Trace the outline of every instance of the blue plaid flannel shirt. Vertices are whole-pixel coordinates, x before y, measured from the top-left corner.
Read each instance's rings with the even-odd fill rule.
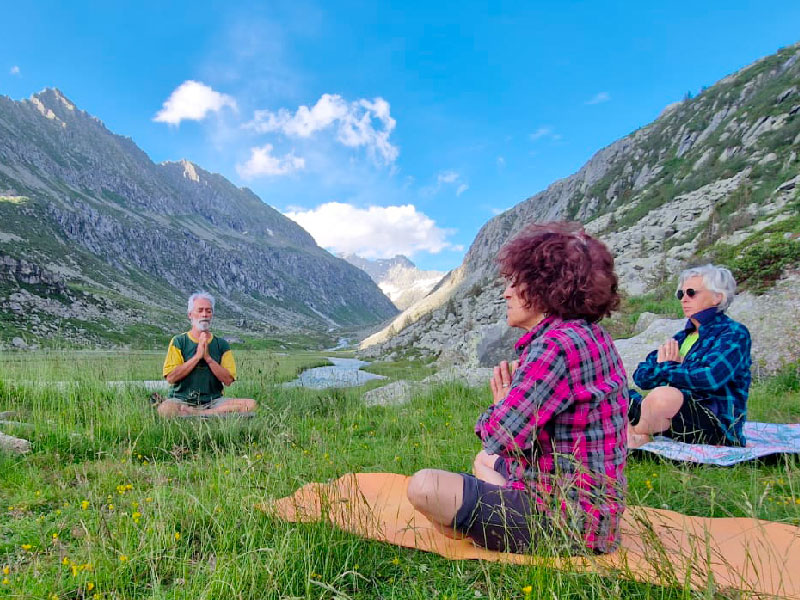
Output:
[[[718,417],[725,430],[726,437],[733,443],[744,446],[746,441],[742,431],[746,416],[746,405],[751,379],[751,340],[749,332],[745,326],[731,319],[722,312],[717,312],[701,322],[698,339],[684,358],[682,363],[671,361],[657,363],[657,350],[652,351],[638,366],[633,376],[635,384],[644,390],[662,386],[671,386],[680,389],[683,393],[709,409]],[[680,345],[695,328],[689,320],[686,328],[673,336]]]

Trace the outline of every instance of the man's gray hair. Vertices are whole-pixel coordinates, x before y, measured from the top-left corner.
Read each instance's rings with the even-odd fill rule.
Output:
[[[680,290],[687,279],[697,276],[702,277],[705,287],[712,292],[719,294],[723,296],[722,300],[718,306],[718,311],[723,312],[730,306],[733,301],[736,290],[736,282],[730,270],[724,267],[707,264],[701,266],[690,268],[683,271],[680,275],[677,289]]]
[[[213,312],[215,305],[215,299],[210,293],[203,291],[193,293],[189,298],[187,306],[187,314],[192,312],[194,306],[194,302],[198,299],[205,299],[209,301],[211,305]]]

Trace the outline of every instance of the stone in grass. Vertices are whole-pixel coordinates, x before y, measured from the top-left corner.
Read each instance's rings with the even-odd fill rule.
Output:
[[[31,443],[27,440],[8,435],[0,432],[0,450],[18,454],[25,454],[31,450]]]
[[[411,382],[404,380],[400,380],[378,388],[369,391],[364,394],[364,401],[367,406],[395,406],[405,404],[409,401],[414,393],[419,391],[423,388],[422,384]]]

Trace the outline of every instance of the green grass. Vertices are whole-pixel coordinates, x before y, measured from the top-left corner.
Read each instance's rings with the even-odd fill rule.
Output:
[[[0,454],[0,567],[8,566],[8,583],[0,585],[0,598],[38,599],[131,598],[449,598],[524,598],[523,588],[531,585],[533,598],[611,598],[672,599],[725,597],[627,582],[621,578],[561,573],[543,568],[447,561],[438,556],[367,541],[322,524],[288,524],[253,510],[254,503],[287,495],[306,482],[327,480],[351,471],[389,471],[409,474],[425,466],[467,471],[480,445],[471,430],[477,415],[489,402],[489,390],[443,385],[421,393],[405,406],[365,408],[359,390],[312,391],[271,386],[304,362],[319,360],[319,355],[275,356],[240,351],[237,356],[243,376],[230,394],[255,397],[260,405],[257,416],[249,420],[163,422],[148,408],[145,389],[111,389],[101,383],[103,377],[159,377],[161,354],[137,353],[115,358],[79,353],[23,354],[28,365],[4,356],[0,362],[0,410],[15,410],[30,427],[3,426],[6,432],[31,439],[35,450],[22,458]],[[751,463],[728,469],[682,466],[651,459],[629,462],[629,502],[711,516],[753,516],[795,524],[800,523],[800,465],[792,458],[772,464]],[[750,411],[753,419],[791,420],[800,418],[800,386],[796,369],[754,386]],[[7,380],[35,376],[38,370],[45,379],[78,381],[70,388],[10,385]],[[414,374],[413,363],[392,365],[396,374]]]

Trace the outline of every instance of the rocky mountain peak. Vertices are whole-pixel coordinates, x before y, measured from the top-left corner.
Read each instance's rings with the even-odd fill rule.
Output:
[[[0,336],[44,338],[62,335],[65,339],[100,342],[126,339],[131,328],[161,337],[166,317],[179,300],[198,288],[208,289],[219,298],[220,315],[260,331],[301,330],[370,326],[398,312],[365,273],[323,251],[306,231],[247,190],[186,160],[156,164],[130,139],[111,133],[99,120],[79,109],[57,89],[47,89],[22,102],[0,97],[0,258],[0,314],[5,325]]]
[[[641,295],[656,289],[688,265],[703,262],[734,262],[746,252],[759,253],[763,244],[780,246],[799,232],[798,207],[800,200],[800,42],[760,60],[666,108],[656,120],[597,151],[576,173],[560,180],[484,224],[471,245],[461,267],[451,272],[428,298],[404,312],[392,324],[363,342],[362,347],[374,355],[386,354],[397,348],[410,348],[446,359],[491,363],[493,347],[507,348],[512,338],[505,323],[494,261],[501,246],[530,223],[557,220],[577,220],[612,250],[622,290],[631,295]]]

